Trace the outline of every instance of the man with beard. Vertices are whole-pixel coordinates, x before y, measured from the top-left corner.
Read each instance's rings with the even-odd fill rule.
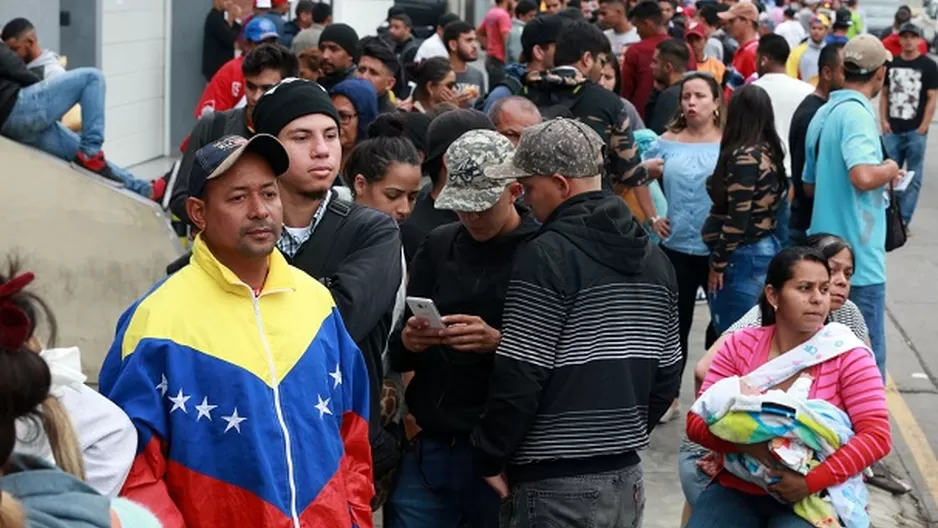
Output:
[[[357,70],[356,62],[359,56],[359,38],[355,30],[349,24],[331,24],[322,31],[319,41],[319,48],[322,54],[322,70],[325,75],[319,78],[318,82],[328,91],[341,81],[353,76]]]
[[[294,77],[298,74],[298,62],[296,57],[284,47],[274,44],[268,44],[254,49],[245,56],[241,65],[245,81],[246,106],[226,111],[211,113],[200,119],[193,130],[182,159],[170,200],[170,209],[177,218],[188,222],[185,203],[188,197],[188,182],[194,163],[196,153],[204,146],[226,135],[237,135],[250,138],[254,133],[252,114],[257,102],[264,93],[285,78]],[[188,258],[178,263],[184,266]]]
[[[449,52],[450,63],[456,75],[457,87],[456,86],[457,97],[456,104],[462,108],[472,104],[479,96],[485,93],[485,78],[482,72],[467,64],[478,59],[478,42],[475,29],[470,23],[463,21],[456,21],[447,25],[444,30],[443,41]]]
[[[277,136],[290,154],[290,169],[280,178],[280,191],[283,203],[283,232],[277,245],[290,263],[323,283],[330,291],[350,335],[360,349],[368,370],[371,399],[369,415],[381,417],[380,401],[384,376],[382,356],[391,330],[395,302],[403,277],[400,234],[396,223],[388,214],[341,199],[332,187],[340,165],[339,115],[328,94],[319,84],[299,79],[287,79],[270,90],[260,99],[253,113],[256,131]],[[375,481],[382,481],[398,464],[401,453],[402,432],[397,424],[389,424],[386,430],[378,417],[369,423]]]

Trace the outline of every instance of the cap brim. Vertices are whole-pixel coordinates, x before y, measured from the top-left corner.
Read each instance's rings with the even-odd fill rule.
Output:
[[[489,166],[483,169],[484,176],[494,180],[507,181],[533,176],[534,174],[515,165],[512,159],[503,163]]]
[[[256,43],[261,43],[268,39],[275,38],[279,40],[279,33],[275,32],[267,32],[257,36],[256,39],[250,39],[251,42]]]
[[[446,186],[440,194],[435,202],[435,209],[448,210],[460,212],[482,212],[492,208],[498,201],[501,197],[504,191],[504,186],[487,189],[457,189]]]
[[[276,137],[268,134],[257,134],[246,143],[230,155],[210,174],[206,177],[206,181],[219,177],[232,167],[245,153],[255,153],[264,158],[269,163],[277,178],[288,171],[290,163],[288,154],[283,146]]]

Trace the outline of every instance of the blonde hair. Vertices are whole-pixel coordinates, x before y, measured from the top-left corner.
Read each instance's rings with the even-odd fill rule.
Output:
[[[83,481],[85,480],[85,471],[82,451],[76,432],[67,412],[58,399],[50,395],[43,403],[43,426],[49,442],[56,465],[64,471]]]
[[[0,527],[7,528],[25,528],[25,516],[18,502],[14,497],[6,492],[0,492]]]

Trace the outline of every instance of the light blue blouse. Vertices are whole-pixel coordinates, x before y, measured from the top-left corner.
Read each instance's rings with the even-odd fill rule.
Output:
[[[671,228],[671,236],[661,243],[669,249],[686,254],[704,256],[710,255],[710,251],[702,240],[701,231],[711,207],[711,200],[706,189],[706,181],[714,171],[719,153],[719,143],[682,143],[659,138],[644,157],[648,159],[661,158],[665,161],[662,181],[664,193],[669,205],[668,212]]]

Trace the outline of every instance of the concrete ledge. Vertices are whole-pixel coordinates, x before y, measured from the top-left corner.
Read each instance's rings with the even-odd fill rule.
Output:
[[[3,212],[3,221],[0,225],[0,259],[13,254],[21,259],[25,268],[36,273],[37,279],[33,287],[51,306],[59,324],[58,344],[79,346],[82,352],[82,366],[91,383],[95,383],[101,363],[112,341],[117,320],[121,313],[165,275],[165,265],[181,254],[181,248],[169,225],[168,219],[156,204],[127,191],[113,188],[97,176],[71,168],[69,164],[37,150],[0,138],[0,208]]]

